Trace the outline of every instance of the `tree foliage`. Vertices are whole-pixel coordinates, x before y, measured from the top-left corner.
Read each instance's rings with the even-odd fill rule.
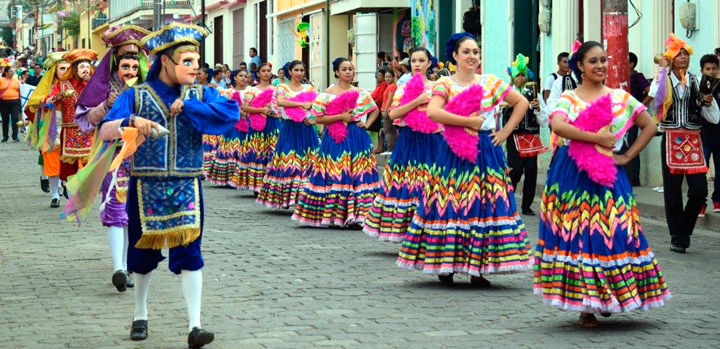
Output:
[[[78,37],[80,33],[80,18],[79,14],[75,12],[72,12],[63,17],[60,18],[60,28],[65,30],[68,36]]]

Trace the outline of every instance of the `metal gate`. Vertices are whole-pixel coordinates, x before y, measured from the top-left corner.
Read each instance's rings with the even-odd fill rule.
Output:
[[[322,12],[310,15],[310,33],[308,33],[310,40],[310,71],[309,78],[314,87],[319,90],[324,90],[327,86],[327,81],[325,81],[326,64],[325,59],[325,35],[324,30],[325,12]]]
[[[356,65],[356,78],[358,86],[366,90],[371,91],[375,88],[376,82],[375,78],[377,49],[378,41],[377,29],[378,25],[377,20],[377,13],[366,13],[364,14],[358,13],[355,18],[355,24],[354,53]]]
[[[284,65],[285,63],[296,59],[295,54],[296,46],[296,37],[294,33],[296,32],[295,17],[283,19],[278,22],[279,35],[278,36],[278,59],[279,63]]]

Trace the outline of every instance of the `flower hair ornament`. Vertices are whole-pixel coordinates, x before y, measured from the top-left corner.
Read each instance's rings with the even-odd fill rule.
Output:
[[[452,35],[446,42],[445,47],[445,54],[448,61],[454,65],[457,65],[457,63],[453,56],[453,55],[457,41],[465,37],[469,37],[473,39],[473,40],[477,40],[475,35],[467,32],[461,32]]]

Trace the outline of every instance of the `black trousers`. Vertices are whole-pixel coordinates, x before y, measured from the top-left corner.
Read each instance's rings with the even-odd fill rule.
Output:
[[[16,100],[0,100],[0,114],[2,117],[2,123],[3,139],[7,140],[8,138],[9,125],[12,127],[12,139],[18,139],[18,128],[17,123],[20,119],[21,105],[20,99]]]
[[[517,188],[517,186],[524,174],[525,178],[524,179],[522,200],[521,207],[523,209],[529,210],[534,200],[537,181],[538,161],[537,156],[529,157],[520,157],[514,141],[511,134],[506,143],[507,145],[507,152],[508,164],[510,168],[510,177],[514,188]]]
[[[664,194],[664,201],[667,221],[672,244],[677,246],[686,248],[690,246],[690,237],[694,229],[701,208],[705,203],[708,192],[706,173],[694,174],[671,174],[667,165],[666,156],[666,135],[663,133],[661,144],[662,167]],[[686,179],[688,184],[687,203],[683,206],[682,189],[683,179]]]

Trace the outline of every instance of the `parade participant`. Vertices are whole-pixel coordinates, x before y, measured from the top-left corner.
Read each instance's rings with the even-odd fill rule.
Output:
[[[77,99],[87,85],[94,70],[91,62],[97,58],[97,52],[87,49],[77,49],[66,53],[62,58],[72,65],[66,73],[54,86],[45,99],[46,103],[52,103],[56,111],[60,111],[62,115],[62,121],[60,135],[60,180],[66,181],[70,175],[74,175],[86,160],[90,154],[93,136],[90,132],[86,133],[82,132],[74,120]]]
[[[221,134],[237,123],[239,112],[237,103],[220,96],[216,89],[195,84],[199,63],[199,45],[209,33],[206,29],[192,25],[171,23],[141,39],[140,44],[155,57],[146,82],[125,90],[115,101],[100,127],[102,140],[111,140],[120,137],[119,127],[134,127],[147,138],[132,155],[127,203],[129,240],[128,255],[128,270],[135,275],[135,308],[131,331],[131,340],[145,340],[148,335],[147,298],[151,273],[164,258],[160,249],[169,248],[169,267],[172,272],[181,276],[183,293],[188,311],[188,343],[191,348],[200,347],[214,340],[214,334],[202,329],[200,321],[203,258],[200,249],[202,237],[204,209],[202,188],[199,178],[202,174],[202,134]],[[169,135],[151,139],[152,129],[159,129],[158,124],[169,129]]]
[[[699,96],[699,79],[687,71],[693,48],[671,33],[665,44],[667,49],[663,57],[670,62],[670,69],[662,68],[651,85],[649,96],[655,98],[652,105],[664,108],[658,112],[659,130],[663,132],[661,144],[661,157],[666,218],[671,239],[671,251],[684,254],[690,245],[690,239],[698,217],[706,201],[708,191],[706,174],[708,170],[704,156],[700,137],[701,117],[716,125],[720,119],[720,111],[712,95]],[[682,193],[682,183],[685,178],[688,186],[687,204],[683,206]]]
[[[316,122],[327,127],[315,160],[309,170],[309,179],[298,198],[292,219],[302,224],[318,227],[360,225],[364,222],[379,187],[378,175],[375,157],[372,153],[372,143],[366,129],[378,116],[378,110],[369,92],[351,86],[355,73],[355,69],[351,61],[346,58],[337,58],[331,63],[338,82],[317,96],[310,112],[317,117]]]
[[[102,121],[118,96],[138,78],[142,81],[147,73],[147,59],[139,47],[139,41],[150,32],[140,27],[129,25],[112,27],[105,32],[102,39],[110,48],[101,61],[83,92],[78,98],[74,120],[83,134],[91,134],[98,123]],[[127,225],[128,221],[125,209],[125,202],[129,172],[129,161],[124,161],[117,171],[106,174],[102,187],[102,209],[100,213],[100,221],[107,230],[108,240],[113,261],[114,271],[111,281],[120,293],[135,285],[127,271],[127,252],[128,240]]]
[[[44,63],[46,72],[34,92],[30,95],[26,107],[26,115],[30,116],[37,131],[37,140],[30,145],[42,152],[43,175],[47,176],[49,189],[52,197],[50,207],[59,208],[60,192],[60,128],[62,124],[62,111],[47,108],[43,101],[52,88],[66,73],[71,64],[63,60],[64,52],[55,52],[50,54]]]
[[[583,328],[598,326],[594,313],[609,314],[660,307],[671,297],[661,270],[649,246],[640,223],[638,210],[627,173],[622,168],[646,146],[656,132],[656,128],[644,106],[625,91],[604,86],[608,70],[608,59],[601,43],[588,41],[577,49],[577,66],[583,83],[577,90],[564,92],[552,114],[552,128],[563,140],[550,167],[544,192],[538,242],[535,254],[534,279],[534,292],[541,295],[546,303],[567,310],[581,312],[579,323]],[[623,154],[616,153],[621,149],[623,135],[635,123],[642,130],[635,143]]]
[[[521,209],[523,215],[535,216],[535,212],[530,208],[534,200],[537,180],[538,156],[547,150],[540,138],[540,127],[548,127],[547,113],[541,113],[536,91],[526,85],[528,80],[532,80],[532,72],[527,65],[530,59],[519,53],[508,70],[512,80],[511,83],[513,90],[523,95],[530,103],[531,107],[513,131],[507,143],[507,158],[513,188],[516,188],[524,174],[523,191]],[[514,108],[503,108],[503,122],[508,123],[513,112]]]
[[[261,63],[256,73],[259,84],[247,88],[245,93],[242,110],[249,115],[250,126],[247,138],[247,148],[242,162],[247,165],[248,172],[245,183],[240,183],[237,189],[248,189],[257,193],[262,187],[268,164],[275,150],[280,128],[280,120],[276,111],[275,88],[269,83],[272,76],[271,66],[267,63]]]
[[[701,136],[706,163],[710,161],[712,157],[716,175],[713,186],[713,192],[711,196],[712,206],[712,211],[716,213],[720,213],[720,181],[717,174],[720,169],[720,124],[714,124],[709,122],[704,118],[700,120],[702,125],[701,132]],[[703,76],[711,77],[715,77],[720,66],[720,61],[717,56],[708,54],[703,56],[700,61],[701,68]],[[705,78],[710,84],[705,91],[713,96],[716,104],[720,104],[720,81]],[[706,208],[705,205],[701,211],[701,215],[705,213]],[[716,83],[713,89],[712,83]]]
[[[397,265],[404,268],[421,270],[425,273],[437,275],[443,283],[453,283],[453,273],[470,274],[472,285],[489,288],[490,282],[482,275],[519,272],[531,269],[529,240],[523,222],[517,212],[514,195],[507,172],[504,153],[501,146],[526,113],[528,102],[499,78],[491,74],[476,75],[480,60],[480,51],[474,35],[464,32],[453,35],[446,44],[446,57],[451,57],[451,63],[457,64],[457,73],[450,77],[444,77],[437,81],[426,112],[432,121],[444,124],[443,141],[438,142],[438,153],[420,202],[400,250]],[[503,101],[515,108],[511,118],[502,129],[496,131],[495,108]]]
[[[424,187],[429,180],[430,167],[436,162],[437,144],[440,140],[441,126],[427,118],[426,109],[431,96],[433,83],[427,79],[427,72],[430,66],[431,56],[426,48],[414,48],[410,53],[410,64],[414,77],[398,88],[394,94],[392,103],[389,108],[390,119],[399,121],[398,125],[402,129],[390,159],[386,164],[380,189],[376,197],[364,223],[364,232],[373,237],[377,237],[382,241],[401,243],[404,239],[409,226],[422,197]]]
[[[244,151],[248,129],[248,123],[246,117],[242,111],[240,111],[239,120],[237,124],[224,134],[217,136],[218,140],[217,149],[212,164],[206,178],[212,183],[221,186],[229,186],[237,188],[239,183],[243,183],[235,173],[247,173],[247,166],[241,162]],[[232,88],[228,89],[220,90],[220,94],[231,100],[236,101],[240,107],[247,87],[248,79],[248,73],[245,71],[235,71],[233,77],[233,81]]]
[[[308,111],[311,107],[317,94],[311,84],[302,84],[305,74],[305,67],[302,61],[296,60],[283,67],[289,83],[280,83],[277,88],[277,103],[283,122],[277,141],[274,154],[267,166],[267,171],[256,202],[270,208],[294,208],[300,191],[304,188],[308,178],[308,170],[311,164],[315,159],[319,142],[318,136],[313,127],[313,122]]]

